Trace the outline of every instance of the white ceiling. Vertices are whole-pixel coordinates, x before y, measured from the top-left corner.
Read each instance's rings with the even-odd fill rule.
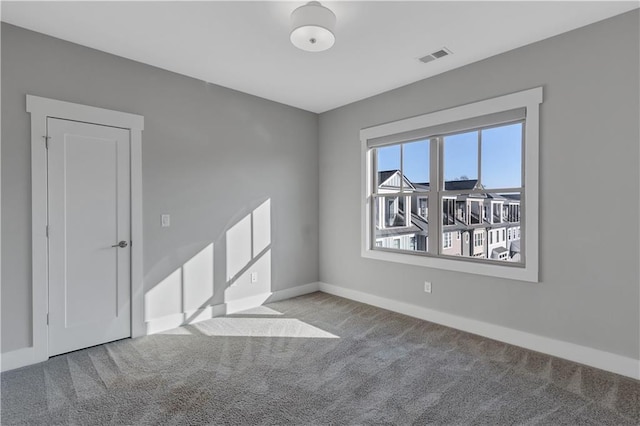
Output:
[[[2,21],[107,52],[303,109],[319,113],[398,87],[637,8],[638,1],[615,2],[607,1],[532,2],[434,1],[329,1],[322,3],[335,12],[337,19],[335,32],[337,40],[333,48],[326,52],[310,53],[298,50],[289,43],[290,12],[306,2],[235,1],[165,2],[14,2],[2,1]],[[416,59],[446,46],[454,55],[426,64]]]

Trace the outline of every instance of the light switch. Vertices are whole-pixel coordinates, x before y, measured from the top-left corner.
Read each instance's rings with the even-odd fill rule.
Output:
[[[161,226],[164,227],[169,227],[170,225],[170,215],[168,214],[165,214],[161,215]]]

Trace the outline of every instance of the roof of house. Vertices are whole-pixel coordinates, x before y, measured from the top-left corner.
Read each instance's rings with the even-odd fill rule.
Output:
[[[399,170],[396,169],[394,170],[379,171],[378,174],[378,181],[380,184],[384,182],[390,178],[390,177],[396,173],[400,172]]]
[[[418,190],[424,191],[428,191],[430,188],[430,184],[428,183],[413,183],[414,187]]]
[[[477,179],[470,179],[466,180],[461,180],[445,181],[445,190],[449,191],[460,190],[471,190],[476,188],[478,182]],[[421,182],[419,183],[413,183],[416,188],[428,190],[430,187],[430,183],[426,182]]]
[[[449,191],[450,190],[471,190],[476,188],[477,183],[477,179],[472,179],[468,180],[461,180],[445,181],[445,190]],[[430,187],[430,183],[426,183],[415,183],[414,185],[417,187],[423,187],[427,189]]]
[[[516,253],[520,253],[521,250],[520,245],[520,240],[514,240],[516,241],[512,241],[510,245],[510,255],[512,256]]]
[[[397,174],[402,177],[407,184],[410,189],[415,189],[412,182],[399,172],[401,171],[396,169],[394,170],[390,170],[382,171],[378,172],[378,184],[380,187],[392,177]],[[395,187],[393,184],[391,187]]]
[[[470,190],[475,189],[478,182],[478,179],[468,179],[464,180],[457,180],[445,181],[445,190]]]
[[[423,232],[427,232],[428,228],[428,222],[422,217],[414,213],[411,214],[411,218],[412,224],[413,224],[419,228]]]
[[[414,213],[411,213],[411,226],[407,227],[396,227],[390,228],[380,229],[376,231],[377,237],[381,237],[398,236],[410,234],[416,234],[427,235],[428,229],[428,224],[426,220],[420,216]],[[402,218],[405,217],[401,214],[397,215]]]
[[[492,254],[496,254],[498,255],[502,253],[507,252],[507,249],[505,247],[501,246],[500,246],[498,247],[497,247],[492,250]]]
[[[416,225],[413,221],[411,227],[391,228],[387,228],[376,230],[376,238],[387,237],[398,237],[409,234],[419,234],[426,235],[427,231]]]
[[[515,193],[513,194],[501,194],[502,196],[503,197],[510,200],[520,201],[521,198],[521,194],[519,193]]]
[[[487,198],[489,198],[500,201],[504,201],[507,200],[502,194],[492,193],[488,193],[487,196]]]

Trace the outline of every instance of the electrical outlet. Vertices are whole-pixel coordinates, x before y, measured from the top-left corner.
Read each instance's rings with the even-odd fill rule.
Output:
[[[257,283],[258,281],[258,273],[256,272],[252,272],[251,275],[251,283]]]
[[[424,291],[427,293],[431,293],[432,291],[432,286],[431,282],[427,281],[425,281],[424,284]]]
[[[162,214],[161,217],[161,226],[164,227],[169,227],[170,225],[170,215],[168,214]]]

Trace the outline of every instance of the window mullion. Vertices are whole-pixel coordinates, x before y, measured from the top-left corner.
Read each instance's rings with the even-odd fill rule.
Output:
[[[404,192],[404,161],[403,157],[404,153],[404,144],[401,144],[400,147],[400,192]]]
[[[482,181],[482,148],[481,150],[482,142],[482,129],[478,131],[477,152],[477,157],[478,161],[477,165],[478,175],[478,185],[482,187]]]
[[[370,167],[373,172],[373,176],[369,177],[372,181],[371,193],[367,194],[370,200],[369,221],[369,249],[373,249],[375,246],[375,231],[377,224],[376,209],[378,201],[380,200],[372,195],[378,192],[378,161],[377,150],[375,149],[370,151],[371,157],[371,165]]]
[[[378,179],[378,157],[377,150],[373,149],[372,151],[371,149],[371,168],[373,171],[373,176],[371,177],[372,181],[372,193],[378,193],[377,189],[379,184]]]
[[[439,230],[441,221],[441,197],[440,192],[442,184],[441,181],[442,169],[441,171],[442,155],[442,150],[441,148],[442,138],[438,137],[430,140],[430,192],[429,201],[428,224],[428,252],[435,255],[439,254],[440,234]]]

